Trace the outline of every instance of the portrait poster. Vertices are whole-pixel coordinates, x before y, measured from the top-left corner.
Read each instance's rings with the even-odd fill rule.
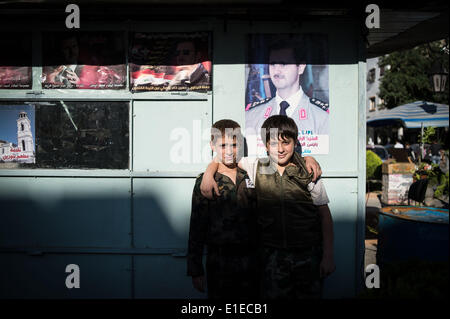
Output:
[[[212,69],[211,34],[207,32],[177,33],[149,33],[135,32],[130,34],[129,62],[130,76],[130,87],[133,92],[152,91],[185,91],[206,92],[211,90]]]
[[[15,168],[24,163],[31,164],[35,163],[35,110],[33,105],[0,105],[0,168]]]
[[[0,89],[31,89],[32,85],[32,45],[31,32],[10,32],[6,33],[2,32],[0,36],[2,40],[2,48],[0,51]]]
[[[285,115],[291,117],[295,122],[298,128],[298,138],[301,149],[302,155],[329,154],[329,115],[328,52],[328,41],[326,35],[316,34],[253,34],[248,36],[246,75],[245,112],[246,133],[249,155],[266,156],[266,150],[260,133],[262,125],[267,118],[274,115]]]
[[[43,34],[43,61],[42,88],[47,89],[122,89],[126,87],[126,70],[124,36],[123,32],[47,32]]]

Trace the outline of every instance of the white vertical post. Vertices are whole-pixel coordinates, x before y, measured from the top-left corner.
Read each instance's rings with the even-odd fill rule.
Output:
[[[423,141],[424,129],[423,122],[421,122],[421,133],[420,150],[419,159],[419,163],[420,165],[423,157],[424,148],[423,150]]]

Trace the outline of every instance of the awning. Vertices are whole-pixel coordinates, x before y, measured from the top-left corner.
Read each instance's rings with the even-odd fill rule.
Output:
[[[388,125],[396,122],[401,121],[406,128],[421,128],[422,122],[424,127],[432,126],[435,127],[449,127],[449,107],[448,105],[422,101],[418,101],[398,106],[392,109],[387,109],[379,111],[375,113],[368,113],[367,118],[367,126],[375,126]]]

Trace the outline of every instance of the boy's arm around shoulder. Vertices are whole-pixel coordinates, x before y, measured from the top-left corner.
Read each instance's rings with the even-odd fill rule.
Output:
[[[218,159],[214,158],[212,162],[209,164],[204,173],[203,176],[200,186],[200,190],[202,195],[208,199],[213,199],[213,192],[218,196],[220,196],[220,194],[217,183],[215,181],[214,176],[218,169],[219,165]]]
[[[318,162],[313,157],[309,156],[306,156],[302,158],[304,159],[306,168],[309,173],[313,172],[313,182],[315,182],[319,179],[322,174],[322,171],[320,166]]]
[[[202,195],[208,199],[213,199],[213,191],[217,196],[221,196],[219,191],[218,186],[214,178],[214,176],[218,169],[219,164],[219,160],[215,157],[212,162],[208,166],[205,171],[200,185],[200,190]],[[238,167],[242,169],[246,170],[245,166],[243,163],[244,157],[238,163]]]

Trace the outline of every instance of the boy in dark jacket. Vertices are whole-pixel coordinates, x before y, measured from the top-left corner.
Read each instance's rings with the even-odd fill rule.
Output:
[[[209,201],[200,193],[200,184],[202,180],[203,174],[198,177],[193,191],[188,250],[188,275],[192,277],[194,287],[198,290],[204,292],[207,285],[208,298],[213,299],[233,298],[242,299],[254,298],[258,296],[258,286],[256,234],[256,220],[253,214],[256,204],[254,190],[252,183],[244,170],[238,168],[237,164],[243,140],[238,123],[231,120],[222,120],[215,123],[212,128],[211,141],[211,148],[217,153],[220,160],[214,179],[221,192],[221,196]],[[204,247],[207,247],[206,266],[206,279],[202,260]]]
[[[333,253],[333,226],[331,214],[327,205],[329,201],[324,187],[320,179],[314,183],[306,168],[305,160],[294,150],[297,142],[298,129],[295,123],[291,118],[281,115],[277,115],[267,118],[262,127],[261,138],[266,142],[266,146],[269,157],[265,159],[243,158],[239,163],[239,167],[245,169],[255,186],[257,197],[257,219],[259,226],[261,248],[261,267],[262,297],[272,299],[320,298],[322,291],[322,278],[330,274],[335,269]],[[203,182],[206,189],[211,189],[213,182],[210,177],[211,172],[215,171],[217,164],[211,163],[204,175]]]

